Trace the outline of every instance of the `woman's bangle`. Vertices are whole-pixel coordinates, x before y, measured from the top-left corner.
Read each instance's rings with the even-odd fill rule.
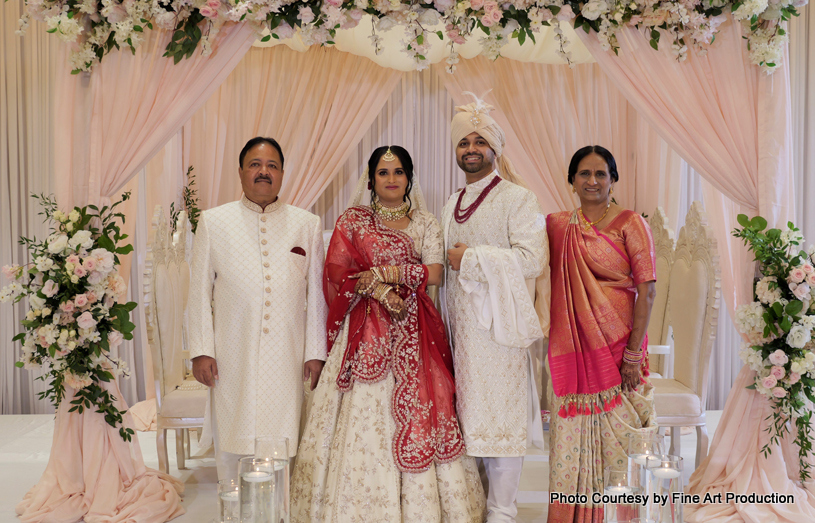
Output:
[[[373,292],[372,295],[373,298],[382,303],[385,302],[388,294],[392,289],[392,287],[383,283],[378,283],[377,286]]]

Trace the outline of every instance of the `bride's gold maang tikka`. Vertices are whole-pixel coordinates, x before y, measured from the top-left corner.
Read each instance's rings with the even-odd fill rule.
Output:
[[[382,161],[383,160],[387,162],[391,162],[397,159],[396,157],[391,150],[389,146],[387,150],[385,153],[382,157]]]

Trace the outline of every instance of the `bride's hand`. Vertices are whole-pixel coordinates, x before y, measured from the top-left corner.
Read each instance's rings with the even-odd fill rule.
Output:
[[[351,277],[349,278],[358,279],[354,289],[354,292],[365,297],[370,297],[371,292],[375,289],[374,281],[375,279],[372,271],[366,271],[349,276]]]
[[[404,320],[407,315],[407,311],[405,305],[404,300],[400,297],[392,289],[386,297],[384,305],[393,319],[400,321]]]

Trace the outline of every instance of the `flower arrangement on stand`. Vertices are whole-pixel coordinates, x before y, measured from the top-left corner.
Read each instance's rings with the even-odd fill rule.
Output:
[[[245,22],[270,31],[262,40],[291,38],[298,31],[305,44],[331,45],[338,29],[355,28],[366,14],[372,17],[372,43],[378,55],[382,50],[382,38],[377,34],[399,25],[407,28],[402,50],[414,59],[418,70],[429,66],[426,58],[431,36],[448,39],[451,50],[447,68],[452,72],[458,59],[456,47],[471,38],[478,38],[486,55],[495,59],[508,39],[516,39],[521,44],[534,38],[543,26],[553,27],[559,55],[567,62],[572,63],[560,23],[571,22],[576,29],[595,30],[604,49],[618,51],[616,32],[625,25],[639,28],[649,36],[652,47],[657,48],[661,37],[667,35],[678,61],[685,60],[689,46],[706,53],[728,13],[745,25],[747,44],[752,62],[770,72],[780,65],[787,36],[781,23],[797,15],[797,8],[807,4],[808,0],[513,0],[502,2],[491,0],[155,0],[26,0],[26,11],[19,23],[19,33],[24,33],[32,18],[44,21],[50,32],[75,45],[70,58],[74,72],[89,70],[113,49],[126,48],[135,51],[144,40],[145,31],[157,28],[174,31],[164,56],[173,57],[176,63],[191,56],[199,47],[205,56],[212,52],[212,41],[226,22]]]
[[[118,220],[124,223],[124,215],[115,211],[117,206],[130,197],[128,192],[120,200],[100,209],[96,206],[76,207],[67,214],[59,210],[53,197],[35,195],[43,207],[42,215],[51,223],[51,234],[44,240],[23,238],[19,241],[29,252],[32,263],[25,266],[4,266],[1,271],[12,282],[0,290],[0,302],[17,302],[27,297],[29,306],[23,325],[24,331],[14,336],[13,340],[22,342],[22,359],[15,364],[19,367],[46,369],[42,378],[49,386],[39,398],[49,399],[57,408],[65,397],[65,386],[75,390],[69,412],[93,409],[102,414],[109,425],[119,428],[119,434],[126,442],[131,440],[133,430],[122,426],[123,413],[113,403],[117,400],[100,386],[100,382],[110,382],[117,375],[129,375],[125,363],[111,356],[110,351],[127,339],[132,339],[135,326],[130,320],[130,313],[138,304],[134,302],[118,303],[128,288],[117,270],[119,256],[133,251],[131,244],[118,246],[128,236],[121,233]]]
[[[742,228],[734,230],[733,235],[742,239],[754,254],[762,276],[755,284],[753,302],[739,306],[736,311],[736,323],[747,342],[741,350],[741,358],[756,374],[755,382],[748,387],[767,397],[773,406],[772,422],[768,428],[771,438],[761,451],[766,455],[791,429],[790,424],[794,423],[796,432],[794,440],[799,449],[800,477],[802,482],[810,478],[811,466],[807,458],[812,449],[810,422],[815,395],[815,341],[812,337],[815,326],[815,246],[810,246],[807,252],[801,249],[805,239],[791,221],[785,230],[767,229],[767,221],[759,216],[749,219],[744,215],[738,215],[738,221]]]

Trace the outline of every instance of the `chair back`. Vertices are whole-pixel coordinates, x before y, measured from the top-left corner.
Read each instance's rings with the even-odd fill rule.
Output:
[[[720,268],[716,241],[707,221],[707,217],[700,202],[696,201],[691,206],[684,225],[679,232],[670,279],[670,289],[668,297],[668,314],[674,337],[674,379],[694,391],[700,397],[703,410],[707,397],[711,350],[716,336],[720,295]]]
[[[648,325],[648,342],[654,345],[668,345],[668,332],[670,325],[668,318],[668,295],[670,287],[670,277],[674,262],[674,231],[669,227],[662,207],[657,207],[652,216],[648,220],[654,239],[654,245],[656,253],[656,265],[657,277],[656,286],[657,294],[651,312],[651,319]]]
[[[179,275],[179,265],[177,261],[177,255],[162,207],[157,205],[154,212],[145,263],[144,282],[144,301],[148,342],[151,352],[156,390],[157,411],[160,415],[163,397],[181,385],[185,375],[185,369],[182,352],[182,329],[184,309],[184,299],[181,292],[183,282]]]

